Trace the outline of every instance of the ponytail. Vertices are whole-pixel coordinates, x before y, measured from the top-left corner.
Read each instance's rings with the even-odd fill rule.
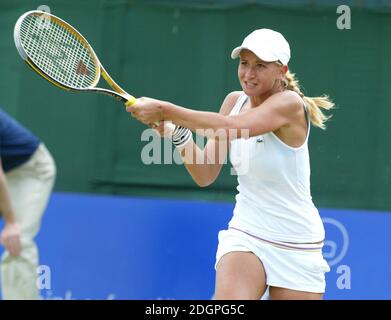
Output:
[[[309,117],[312,124],[322,129],[326,129],[325,122],[332,116],[327,116],[323,113],[321,109],[325,109],[328,110],[333,108],[334,104],[327,95],[316,97],[307,97],[301,92],[300,87],[298,81],[295,77],[295,75],[288,70],[285,76],[285,87],[286,89],[294,91],[300,95],[303,99],[308,109]]]

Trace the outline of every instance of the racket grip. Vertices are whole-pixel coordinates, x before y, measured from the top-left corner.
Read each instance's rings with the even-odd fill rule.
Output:
[[[135,104],[137,100],[135,97],[128,95],[130,96],[125,97],[127,98],[127,102],[125,104],[126,107],[129,107]]]

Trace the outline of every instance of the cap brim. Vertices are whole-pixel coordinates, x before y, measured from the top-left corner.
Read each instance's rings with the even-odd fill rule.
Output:
[[[238,58],[240,53],[242,49],[246,49],[244,47],[238,46],[240,47],[236,47],[235,50],[234,48],[231,54],[231,58],[234,59]]]
[[[257,52],[257,50],[242,46],[238,47],[237,47],[232,51],[231,56],[232,59],[235,59],[239,57],[241,51],[245,49],[246,50],[248,50],[254,53],[257,57],[266,62],[271,62],[278,61],[278,58],[271,53],[268,53],[264,51],[263,51],[261,55],[261,52]]]

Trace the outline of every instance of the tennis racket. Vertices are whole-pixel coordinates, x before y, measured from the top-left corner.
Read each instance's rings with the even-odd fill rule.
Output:
[[[84,37],[74,28],[66,22],[59,18],[46,12],[35,10],[24,13],[17,21],[14,30],[14,38],[17,49],[20,55],[27,64],[35,71],[44,78],[56,86],[69,91],[84,92],[95,92],[111,96],[124,103],[127,107],[132,105],[136,102],[136,98],[124,91],[109,75],[100,62],[93,49]],[[99,81],[101,76],[113,90],[96,87]]]

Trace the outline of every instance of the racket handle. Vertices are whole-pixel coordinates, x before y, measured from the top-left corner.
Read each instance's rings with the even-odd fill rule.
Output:
[[[136,98],[130,95],[129,95],[125,98],[127,98],[127,102],[125,104],[126,107],[129,107],[135,104],[137,100]]]
[[[126,97],[127,101],[125,104],[126,107],[130,107],[136,103],[137,99],[134,97],[130,95],[127,95]],[[176,125],[174,124],[170,121],[166,121],[165,124],[165,128],[169,130],[170,132],[174,132],[175,128],[176,130]],[[160,125],[160,121],[158,121],[154,123],[157,127],[158,126]]]

